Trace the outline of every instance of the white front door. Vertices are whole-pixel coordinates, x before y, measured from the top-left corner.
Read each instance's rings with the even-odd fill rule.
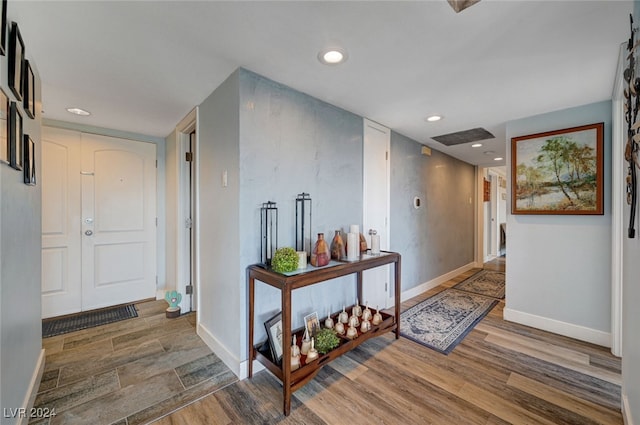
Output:
[[[82,299],[83,311],[148,298],[155,298],[156,290],[156,144],[131,141],[102,136],[82,134]]]
[[[42,185],[42,317],[46,318],[155,297],[156,293],[156,144],[86,134],[75,131],[43,127],[42,150],[42,168],[39,180]]]
[[[81,279],[80,260],[81,256],[80,229],[81,214],[80,151],[80,133],[72,133],[53,128],[43,127],[42,142],[42,165],[38,179],[42,186],[42,318],[81,312]]]
[[[380,238],[380,244],[381,250],[389,250],[389,224],[388,220],[390,207],[390,130],[374,122],[365,119],[363,133],[364,137],[363,152],[363,190],[364,196],[363,203],[364,209],[362,230],[367,240],[368,246],[371,247],[370,229],[376,230]],[[368,302],[371,307],[387,308],[391,305],[390,297],[394,296],[389,292],[392,288],[389,283],[390,275],[390,267],[386,265],[373,269],[363,271],[363,298],[362,303]]]

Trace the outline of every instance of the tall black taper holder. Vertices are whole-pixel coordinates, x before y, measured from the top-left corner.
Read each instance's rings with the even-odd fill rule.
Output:
[[[312,201],[309,194],[304,192],[297,195],[296,200],[296,251],[306,251],[308,257],[311,255],[312,245]]]
[[[262,204],[261,211],[261,262],[266,265],[269,266],[278,245],[277,239],[278,231],[278,210],[275,202],[269,201]]]

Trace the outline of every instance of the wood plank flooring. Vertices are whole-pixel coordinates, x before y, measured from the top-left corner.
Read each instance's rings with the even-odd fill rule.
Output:
[[[502,320],[504,302],[500,302],[448,357],[406,339],[395,340],[393,334],[372,339],[325,367],[316,378],[293,394],[291,416],[282,415],[282,392],[280,382],[267,371],[258,372],[252,379],[236,382],[158,421],[155,425],[242,424],[467,424],[577,424],[623,424],[620,409],[620,360],[611,355],[608,349]],[[402,304],[403,310],[473,274],[477,269],[465,273],[426,293]],[[504,259],[499,259],[484,268],[504,271]]]
[[[116,424],[131,425],[148,423],[238,380],[235,376],[195,333],[195,315],[191,314],[169,320],[165,316],[166,301],[153,301],[136,305],[139,317],[42,340],[45,351],[45,369],[34,407],[55,411],[56,416],[46,419],[33,419],[30,424]]]

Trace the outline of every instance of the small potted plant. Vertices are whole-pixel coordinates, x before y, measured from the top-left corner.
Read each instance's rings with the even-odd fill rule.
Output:
[[[323,328],[317,332],[315,336],[315,347],[317,351],[321,354],[325,354],[339,346],[340,340],[338,337],[336,332],[332,329],[327,328]]]
[[[286,247],[277,249],[271,261],[271,266],[273,270],[279,273],[290,272],[297,270],[298,265],[298,256],[296,252],[293,248],[289,247]]]

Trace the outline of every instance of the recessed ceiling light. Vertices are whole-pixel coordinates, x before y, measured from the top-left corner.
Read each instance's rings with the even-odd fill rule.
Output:
[[[345,62],[347,58],[347,55],[345,50],[341,48],[332,47],[327,49],[321,50],[318,54],[318,60],[322,63],[328,65],[336,65]]]
[[[83,116],[88,116],[92,114],[90,112],[80,108],[75,107],[72,107],[65,109],[69,112],[76,115]]]
[[[497,157],[493,159],[496,161],[500,161],[504,159],[501,157]]]
[[[475,148],[483,146],[481,143],[475,143],[470,146],[473,148]]]
[[[490,151],[484,151],[483,153],[486,155],[492,155],[496,153],[497,152],[493,151],[489,150]]]
[[[426,121],[431,122],[435,122],[441,120],[443,117],[439,115],[433,115],[426,118]]]

